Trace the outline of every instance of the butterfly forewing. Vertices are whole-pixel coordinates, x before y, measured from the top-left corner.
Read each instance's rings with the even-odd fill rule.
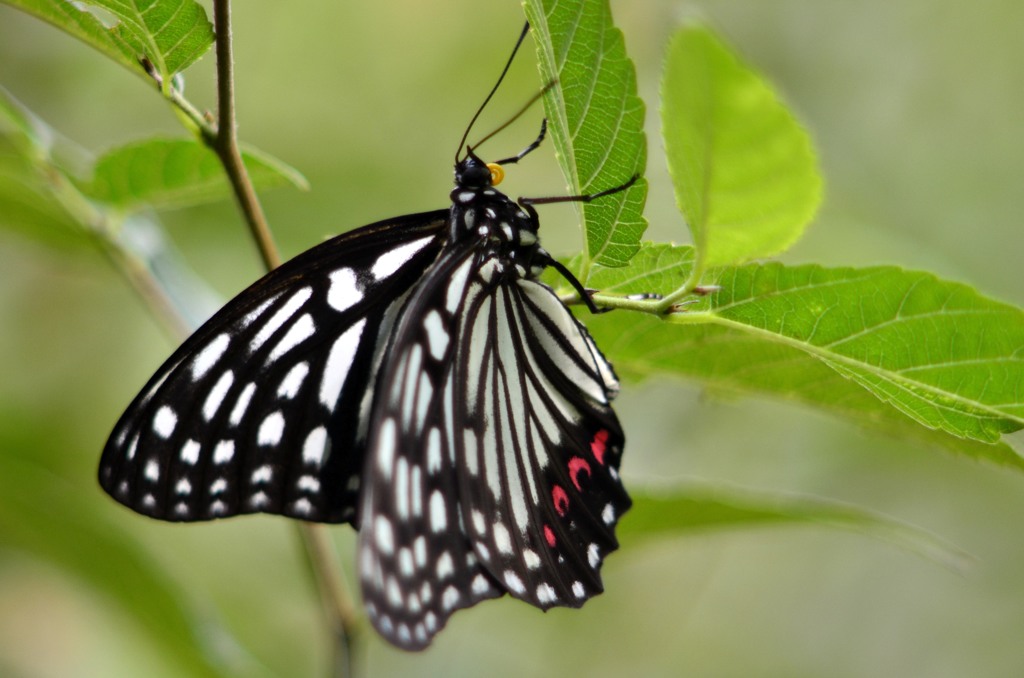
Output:
[[[373,225],[334,238],[293,259],[248,288],[217,313],[166,362],[123,415],[106,445],[100,467],[100,482],[117,500],[146,515],[177,521],[205,520],[242,513],[265,512],[324,522],[353,521],[364,457],[368,397],[393,323],[409,291],[439,253],[448,211],[413,215]]]

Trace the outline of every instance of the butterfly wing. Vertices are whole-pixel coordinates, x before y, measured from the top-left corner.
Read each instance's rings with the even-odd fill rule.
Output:
[[[411,288],[435,260],[442,247],[449,213],[445,210],[407,216],[367,226],[326,241],[282,265],[238,295],[210,319],[168,359],[124,413],[105,446],[99,470],[100,485],[118,501],[143,514],[171,521],[197,521],[255,512],[275,513],[312,521],[353,523],[364,458],[367,413],[378,368],[392,325]]]
[[[483,248],[472,246],[444,252],[402,312],[376,396],[369,439],[359,549],[363,596],[372,623],[388,640],[409,650],[425,647],[455,610],[507,593],[545,609],[555,605],[579,606],[602,588],[598,572],[603,557],[617,546],[613,526],[630,504],[616,474],[624,436],[608,401],[618,391],[614,374],[583,328],[548,287],[532,280],[498,277]]]

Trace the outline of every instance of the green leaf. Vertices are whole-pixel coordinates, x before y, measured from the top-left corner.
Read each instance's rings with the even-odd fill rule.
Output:
[[[133,540],[95,509],[97,498],[84,496],[78,483],[68,482],[36,464],[7,453],[0,455],[0,540],[6,549],[17,549],[58,566],[87,583],[130,612],[166,656],[168,663],[180,667],[186,675],[223,676],[225,666],[205,654],[200,638],[194,633],[199,620],[182,602],[187,597],[139,548],[132,546]],[[214,629],[203,625],[204,634]],[[4,445],[6,451],[19,446]]]
[[[619,531],[622,538],[639,537],[661,537],[703,531],[719,531],[725,528],[742,528],[796,523],[800,524],[813,523],[857,531],[891,542],[956,570],[964,570],[972,559],[966,553],[929,533],[884,516],[847,504],[815,497],[760,493],[701,483],[690,482],[661,493],[632,491],[634,505],[620,525]]]
[[[821,183],[810,139],[768,85],[736,57],[706,28],[694,26],[681,29],[671,40],[662,88],[662,130],[678,205],[689,226],[698,251],[700,272],[715,266],[736,264],[782,252],[799,238],[817,210],[821,199]]]
[[[214,41],[214,31],[202,6],[192,0],[91,0],[90,4],[105,9],[121,20],[112,30],[121,40],[135,49],[138,55],[149,58],[166,83],[175,74],[183,70],[203,56]]]
[[[589,194],[614,187],[643,172],[646,162],[646,140],[643,131],[644,105],[637,95],[635,70],[625,51],[622,33],[613,25],[607,0],[527,0],[525,7],[536,42],[540,72],[544,81],[558,83],[545,99],[545,109],[556,154],[573,194]],[[646,227],[642,212],[646,195],[646,181],[641,179],[629,189],[583,205],[586,241],[580,271],[581,280],[586,281],[591,263],[613,266],[624,266],[639,248],[639,241]]]
[[[74,4],[65,0],[0,0],[35,16],[76,37],[137,74],[149,77],[140,61],[143,57],[149,60],[164,83],[169,84],[172,77],[202,57],[214,41],[213,29],[202,6],[191,0],[93,0]],[[117,21],[110,29],[94,15],[83,9],[79,5],[90,5],[113,15]]]
[[[915,438],[977,458],[1024,469],[1024,460],[1006,444],[994,444],[1002,433],[1021,428],[1024,396],[1024,315],[1019,310],[984,298],[966,286],[895,268],[827,269],[816,266],[785,267],[774,264],[764,267],[752,265],[719,271],[720,292],[694,299],[667,322],[652,317],[618,313],[590,318],[587,326],[622,376],[675,375],[697,379],[712,389],[734,393],[757,392],[799,400],[893,435]],[[645,246],[627,269],[596,269],[591,283],[608,293],[622,294],[673,289],[689,274],[694,255],[691,247]]]
[[[220,199],[230,194],[230,188],[217,155],[198,141],[186,140],[150,139],[115,148],[102,156],[96,164],[92,181],[82,189],[93,198],[124,208],[131,208],[146,205],[158,207],[179,207]],[[288,183],[303,189],[309,188],[306,180],[298,171],[271,157],[254,150],[244,150],[243,158],[255,188],[268,188]]]
[[[1024,427],[1024,311],[984,298],[966,285],[942,281],[931,274],[886,267],[828,269],[814,265],[791,267],[772,264],[765,266],[746,266],[723,271],[717,282],[724,288],[711,299],[713,321],[753,332],[810,353],[926,427],[985,442],[996,442],[1002,434]]]

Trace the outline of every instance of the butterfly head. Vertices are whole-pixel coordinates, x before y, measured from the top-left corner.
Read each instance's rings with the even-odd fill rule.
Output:
[[[504,171],[500,165],[495,163],[486,163],[468,147],[466,157],[457,163],[455,169],[455,178],[456,190],[482,190],[499,184],[504,179]]]

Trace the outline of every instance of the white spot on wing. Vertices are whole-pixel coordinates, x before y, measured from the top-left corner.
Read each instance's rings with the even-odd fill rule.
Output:
[[[473,525],[477,533],[482,536],[486,534],[486,523],[482,511],[475,509],[472,512],[472,517]]]
[[[311,431],[307,436],[303,444],[302,457],[304,463],[314,465],[319,467],[323,462],[326,448],[329,443],[326,428],[321,425]]]
[[[415,571],[412,553],[408,547],[404,547],[399,550],[398,557],[398,561],[399,571],[402,576],[408,578],[412,576]],[[418,596],[416,599],[418,605]]]
[[[390,481],[392,475],[395,449],[397,444],[397,426],[395,420],[389,416],[381,425],[376,448],[377,456],[377,465],[382,477],[385,481]]]
[[[391,522],[384,516],[378,515],[375,520],[374,527],[374,534],[376,543],[381,552],[387,555],[394,553],[394,537]]]
[[[316,331],[316,327],[312,317],[309,313],[304,313],[291,325],[285,335],[274,347],[267,358],[268,364],[274,361],[313,335]]]
[[[214,450],[213,457],[213,462],[216,464],[224,464],[230,462],[233,458],[235,450],[234,441],[230,440],[223,440],[218,442]]]
[[[611,503],[607,503],[604,508],[601,515],[602,519],[606,525],[611,525],[615,520],[615,511],[613,506]]]
[[[312,511],[312,504],[307,498],[302,497],[293,502],[292,508],[294,513],[301,516],[308,516]]]
[[[585,597],[585,589],[580,581],[574,581],[572,585],[572,592],[576,597],[581,599]]]
[[[221,333],[208,343],[199,353],[193,361],[191,369],[193,382],[199,381],[220,359],[224,354],[230,343],[230,335],[226,333]]]
[[[453,586],[448,586],[442,594],[442,608],[446,611],[451,611],[458,604],[460,597],[459,591]]]
[[[270,465],[263,465],[254,470],[251,476],[251,484],[269,483],[272,480],[273,470]]]
[[[182,446],[180,453],[180,458],[182,462],[190,465],[194,465],[198,462],[200,449],[200,443],[194,440],[190,439]]]
[[[255,309],[244,316],[239,327],[244,328],[248,326],[262,315],[267,309],[280,295],[279,293],[266,300]]]
[[[472,592],[477,595],[482,595],[488,592],[491,587],[490,583],[483,574],[477,574],[473,580],[471,586]]]
[[[285,421],[283,415],[280,411],[275,411],[264,418],[260,425],[258,432],[258,444],[262,446],[270,446],[277,445],[280,441],[283,435],[285,425]]]
[[[425,537],[421,535],[422,536],[417,537],[413,544],[413,550],[415,562],[417,567],[422,568],[426,566],[426,542]]]
[[[449,551],[445,551],[438,559],[436,567],[436,576],[439,581],[454,575],[454,563]]]
[[[543,583],[537,586],[536,596],[539,603],[543,605],[553,603],[558,599],[555,591],[548,583]]]
[[[436,533],[443,532],[447,527],[447,518],[446,507],[444,498],[439,490],[434,490],[430,499],[430,507],[431,529]]]
[[[211,421],[218,411],[234,381],[234,373],[230,370],[226,370],[221,376],[210,391],[202,407],[203,416],[206,421]]]
[[[504,574],[504,581],[509,590],[520,595],[525,592],[525,587],[522,581],[514,571],[510,570],[506,570]]]
[[[353,269],[345,267],[332,272],[329,276],[330,284],[327,296],[327,303],[337,311],[345,311],[363,299],[364,295],[359,288],[357,278]]]
[[[379,257],[371,269],[371,274],[378,280],[388,277],[395,273],[399,268],[410,260],[432,240],[432,235],[411,242],[386,252]]]
[[[416,431],[422,431],[426,421],[428,406],[432,403],[433,388],[432,384],[426,372],[424,371],[420,373],[419,384],[419,390],[417,394],[416,409]]]
[[[404,456],[399,456],[395,465],[395,476],[394,487],[396,512],[400,520],[408,520],[410,508],[409,505],[409,484],[408,461]]]
[[[428,433],[427,442],[427,470],[429,474],[437,474],[441,469],[442,460],[441,439],[441,434],[438,428],[432,427]]]
[[[254,353],[290,318],[291,318],[312,295],[312,288],[307,286],[294,293],[279,310],[274,313],[271,317],[260,329],[256,336],[250,341],[249,352]]]
[[[161,438],[168,439],[172,434],[177,422],[177,415],[169,406],[165,405],[159,408],[154,417],[153,422],[153,429]]]
[[[298,393],[304,380],[309,372],[309,363],[304,361],[297,364],[291,368],[282,381],[278,388],[277,393],[279,397],[290,399],[295,397]]]
[[[510,535],[506,527],[501,523],[496,523],[493,528],[493,537],[496,545],[499,551],[504,554],[511,554],[513,551]]]
[[[333,411],[354,359],[366,321],[365,317],[354,324],[341,335],[332,345],[325,368],[319,396],[320,402],[330,410]]]
[[[412,515],[417,518],[422,516],[422,473],[420,464],[415,464],[411,466],[410,479],[410,484],[411,496],[410,500]]]
[[[446,301],[445,306],[449,313],[454,314],[458,309],[463,297],[468,279],[469,272],[473,261],[469,259],[455,270],[450,278],[446,295]]]
[[[241,422],[253,396],[256,386],[254,382],[249,382],[243,389],[239,395],[237,400],[229,416],[229,425],[236,426]]]
[[[427,334],[429,351],[432,357],[436,360],[440,360],[443,358],[449,342],[449,337],[448,333],[444,327],[441,315],[436,309],[432,309],[426,316],[423,321],[423,326]]]
[[[152,482],[156,482],[159,480],[160,470],[158,462],[154,459],[151,459],[145,464],[144,475],[146,479]]]
[[[313,476],[309,475],[301,475],[296,482],[296,486],[300,491],[304,491],[313,494],[320,492],[321,485],[319,480]]]

